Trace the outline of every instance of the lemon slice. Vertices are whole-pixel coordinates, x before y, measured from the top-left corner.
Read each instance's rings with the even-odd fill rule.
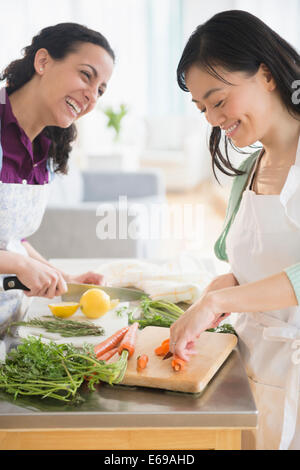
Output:
[[[59,302],[61,303],[53,304],[49,304],[48,306],[51,311],[53,315],[62,318],[66,318],[72,316],[77,310],[79,306],[79,303],[71,302]]]
[[[91,319],[95,319],[99,318],[105,314],[110,310],[118,305],[119,299],[111,300],[109,295],[105,292],[99,288],[91,288],[82,295],[80,299],[80,307],[82,311],[85,316]]]

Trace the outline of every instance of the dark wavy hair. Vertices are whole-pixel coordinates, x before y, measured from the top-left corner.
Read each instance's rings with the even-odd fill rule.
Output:
[[[177,68],[177,80],[180,88],[185,91],[189,91],[185,82],[185,74],[192,65],[196,65],[227,84],[232,85],[216,72],[215,66],[220,66],[231,72],[245,72],[252,77],[258,70],[262,63],[266,65],[275,80],[279,94],[288,111],[295,117],[300,114],[300,105],[292,102],[292,83],[299,78],[300,66],[300,56],[293,47],[256,16],[242,10],[229,10],[217,14],[203,24],[198,26],[189,39],[184,49]],[[211,133],[209,141],[209,148],[212,158],[212,166],[214,174],[217,180],[215,167],[228,176],[235,176],[243,173],[232,166],[228,154],[228,140],[225,134],[225,157],[220,150],[221,131],[220,127],[213,127]],[[241,153],[247,153],[233,145],[229,138],[230,145]]]
[[[6,80],[6,88],[8,96],[30,81],[35,73],[34,65],[34,61],[36,53],[39,49],[44,48],[48,51],[51,57],[56,60],[62,60],[69,54],[75,52],[82,43],[91,43],[100,46],[105,49],[115,62],[115,55],[107,40],[102,34],[77,23],[61,23],[56,25],[44,28],[37,35],[33,37],[31,44],[23,49],[23,57],[10,63],[0,74],[0,81]],[[55,172],[60,173],[67,173],[67,164],[70,152],[72,148],[71,143],[76,139],[77,133],[75,123],[67,128],[61,128],[57,126],[49,126],[45,128],[45,135],[50,138],[52,142],[49,151],[49,155],[52,159],[54,164]]]

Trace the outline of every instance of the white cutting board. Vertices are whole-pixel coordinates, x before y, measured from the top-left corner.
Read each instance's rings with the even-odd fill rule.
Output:
[[[19,337],[26,338],[29,336],[42,336],[42,340],[46,342],[50,341],[54,341],[58,343],[71,343],[78,347],[82,346],[84,343],[97,344],[104,340],[123,327],[128,325],[128,317],[125,313],[121,316],[116,313],[123,306],[129,306],[129,302],[120,302],[117,306],[98,319],[94,320],[89,319],[78,309],[76,313],[67,319],[81,321],[88,321],[98,326],[103,327],[105,334],[98,336],[66,337],[64,337],[59,334],[47,332],[41,328],[37,328],[20,326],[17,331]],[[27,321],[33,318],[44,316],[52,315],[52,314],[48,306],[49,303],[57,303],[62,301],[60,297],[53,299],[37,298],[34,298],[23,320]]]

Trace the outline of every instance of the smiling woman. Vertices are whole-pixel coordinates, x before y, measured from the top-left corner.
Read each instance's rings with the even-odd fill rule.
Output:
[[[104,93],[113,70],[115,56],[108,42],[102,34],[75,23],[62,23],[44,29],[32,39],[32,43],[24,49],[24,57],[9,64],[0,76],[0,81],[6,81],[4,92],[4,102],[0,104],[0,280],[7,274],[16,274],[21,282],[30,289],[25,296],[41,296],[51,298],[67,291],[66,281],[101,284],[103,276],[89,272],[78,276],[71,276],[55,268],[46,260],[25,240],[39,228],[47,202],[48,189],[55,173],[67,173],[67,166],[72,143],[76,137],[75,120],[93,110],[99,97]],[[0,332],[5,329],[6,323],[18,317],[22,312],[24,294],[18,291],[0,292]]]
[[[32,39],[32,43],[24,49],[24,57],[11,63],[0,75],[0,80],[7,82],[6,90],[15,115],[32,142],[41,131],[52,141],[49,153],[57,171],[65,173],[68,155],[71,149],[70,144],[76,137],[76,130],[73,124],[74,119],[92,110],[96,102],[96,97],[102,95],[111,76],[115,57],[114,53],[105,37],[97,32],[75,23],[61,23],[57,25],[45,28],[36,36]],[[81,112],[72,113],[73,120],[62,116],[59,110],[69,93],[74,105],[77,100]],[[24,109],[32,115],[27,117],[28,123],[24,122]],[[58,99],[61,103],[58,108]]]
[[[264,129],[269,120],[271,106],[276,99],[281,109],[284,105],[285,112],[297,117],[300,112],[300,105],[291,100],[291,87],[293,82],[299,78],[300,68],[299,56],[296,50],[283,38],[257,18],[245,11],[235,10],[216,14],[211,20],[197,27],[190,37],[184,49],[177,68],[177,80],[181,89],[192,93],[193,100],[204,114],[212,127],[210,138],[210,150],[212,157],[213,167],[230,176],[238,175],[242,172],[232,166],[227,151],[228,144],[239,150],[260,140]],[[240,117],[250,105],[254,113],[258,128],[248,129],[253,121],[247,123]],[[226,130],[225,141],[225,156],[220,148],[222,130]],[[264,88],[269,87],[270,93],[264,95]],[[242,126],[235,132],[236,126],[241,122]],[[258,100],[258,92],[264,101]]]
[[[216,14],[204,24],[198,26],[187,42],[177,69],[178,84],[182,89],[191,93],[193,100],[211,126],[210,149],[213,166],[234,178],[223,230],[215,245],[216,256],[229,263],[231,272],[213,280],[199,300],[186,311],[171,327],[170,342],[171,352],[188,361],[195,340],[205,330],[220,321],[224,312],[236,314],[235,329],[238,333],[240,350],[259,412],[256,449],[300,449],[299,378],[300,282],[300,104],[293,94],[300,75],[300,57],[296,50],[260,19],[243,10],[230,10]],[[232,166],[227,153],[228,141],[241,149],[258,141],[262,144],[262,149],[255,152],[242,162],[238,169]],[[225,133],[225,156],[219,147],[222,133]]]

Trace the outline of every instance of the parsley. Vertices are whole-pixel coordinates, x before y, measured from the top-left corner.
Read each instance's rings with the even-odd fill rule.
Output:
[[[16,398],[20,395],[35,395],[43,398],[50,397],[64,402],[79,399],[78,390],[84,381],[88,381],[89,390],[95,390],[95,384],[101,381],[111,384],[121,382],[126,370],[128,353],[124,351],[118,360],[112,364],[96,359],[92,345],[86,345],[80,350],[69,344],[43,343],[41,338],[31,337],[22,341],[19,346],[8,353],[5,363],[0,364],[0,388],[11,394]]]

